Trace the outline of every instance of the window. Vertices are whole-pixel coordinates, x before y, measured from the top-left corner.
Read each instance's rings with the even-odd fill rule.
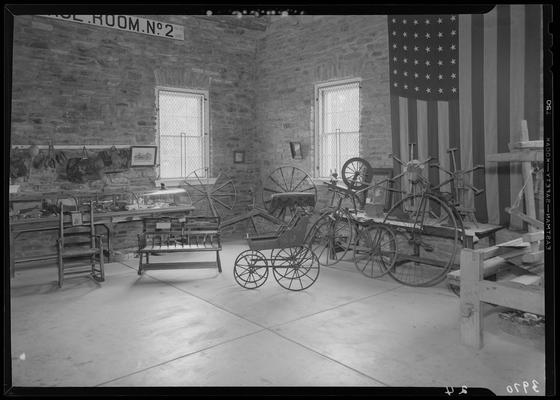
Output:
[[[349,158],[359,156],[359,138],[360,116],[359,87],[361,81],[357,80],[332,82],[316,85],[316,98],[317,102],[316,123],[317,163],[316,167],[320,177],[328,177],[335,171],[340,175],[343,164]]]
[[[160,179],[183,179],[194,171],[208,167],[209,152],[207,98],[207,92],[166,88],[157,88],[156,93],[158,116],[158,128],[160,175]],[[202,173],[197,173],[200,177]]]

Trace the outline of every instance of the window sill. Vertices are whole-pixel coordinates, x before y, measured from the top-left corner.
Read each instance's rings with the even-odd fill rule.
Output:
[[[184,186],[187,179],[185,178],[170,178],[168,179],[156,179],[155,183],[156,187],[160,187],[162,183],[167,187],[179,187]],[[203,183],[211,185],[215,184],[217,178],[211,178],[207,179],[203,179]],[[188,179],[188,184],[195,185],[200,185],[200,182],[196,179]]]

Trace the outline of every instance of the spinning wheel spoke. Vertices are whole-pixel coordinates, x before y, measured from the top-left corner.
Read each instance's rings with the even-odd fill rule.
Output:
[[[370,183],[373,176],[373,171],[371,165],[364,158],[354,157],[345,162],[342,168],[342,179],[349,189],[354,190],[358,190],[366,187],[368,183]]]
[[[214,193],[221,189],[225,187],[226,185],[234,183],[230,180],[229,180],[217,188],[213,189],[211,193]],[[216,181],[217,183],[219,179],[217,179]]]
[[[221,205],[225,208],[229,210],[233,209],[231,205],[228,205],[224,203],[220,200],[217,198],[215,196],[213,200]]]
[[[306,180],[307,176],[304,176],[300,181],[291,191],[296,191],[297,188]],[[313,188],[306,188],[308,189],[302,189],[304,190],[308,190]]]
[[[299,206],[312,208],[315,204],[317,190],[310,176],[304,171],[298,168],[289,166],[286,166],[277,168],[270,173],[263,185],[262,195],[262,199],[265,209],[271,214],[281,219],[293,216],[294,210]],[[311,193],[313,193],[313,198],[311,198]]]
[[[190,182],[185,181],[185,184],[190,187],[204,195],[206,194],[206,192],[200,189],[196,186],[189,183]]]
[[[213,216],[222,217],[222,212],[233,209],[236,201],[236,190],[233,181],[224,172],[219,172],[215,181],[208,176],[207,169],[203,168],[192,172],[187,177],[185,181],[187,187],[192,193],[187,192],[191,200],[193,205],[199,204],[199,208],[194,211],[207,214],[209,211]],[[190,183],[194,180],[198,181],[198,185]],[[205,204],[205,206],[200,207],[200,204]]]
[[[282,193],[283,192],[287,191],[287,188],[284,187],[279,183],[271,176],[269,176],[269,180],[270,180],[274,183],[281,189],[282,189]]]

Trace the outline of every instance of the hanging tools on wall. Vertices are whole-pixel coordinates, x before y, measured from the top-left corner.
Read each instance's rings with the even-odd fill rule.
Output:
[[[52,140],[49,143],[47,154],[43,162],[43,166],[46,168],[53,168],[53,170],[56,166],[56,162],[54,146]]]

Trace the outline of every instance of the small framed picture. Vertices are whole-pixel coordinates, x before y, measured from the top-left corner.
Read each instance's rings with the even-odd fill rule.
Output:
[[[84,224],[83,223],[83,221],[81,212],[72,212],[71,214],[71,218],[72,226],[76,226]]]
[[[245,161],[245,151],[243,151],[235,150],[233,154],[234,154],[234,163],[244,163]]]
[[[132,167],[137,167],[156,166],[157,146],[131,146],[130,165]]]
[[[292,158],[293,159],[303,159],[301,148],[301,143],[299,142],[290,142],[290,147]]]

